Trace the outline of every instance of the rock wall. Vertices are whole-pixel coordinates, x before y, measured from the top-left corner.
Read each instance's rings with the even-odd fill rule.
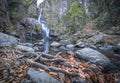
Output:
[[[69,8],[71,4],[74,0],[45,0],[43,4],[43,10],[44,12],[43,13],[45,17],[46,21],[47,25],[48,23],[49,28],[51,28],[61,32],[63,32],[64,28],[65,29],[63,25],[63,18],[62,20],[63,14],[65,14]]]
[[[64,17],[63,16],[67,13],[71,6],[74,1],[75,0],[45,0],[42,7],[43,7],[43,12],[46,22],[50,29],[51,28],[57,30],[59,32],[63,32],[66,28],[65,24],[66,25],[63,20],[64,20]],[[83,11],[82,12],[86,14],[86,18],[87,17],[85,21],[90,18],[97,14],[98,13],[97,8],[93,7],[94,6],[95,6],[92,1],[88,0],[77,0],[77,1],[79,4],[80,5],[83,7]],[[69,17],[68,19],[70,20]],[[79,23],[81,23],[80,21]],[[79,26],[78,28],[80,28]]]
[[[0,8],[0,28],[5,29],[2,27],[5,27],[9,25],[11,19],[11,25],[8,29],[8,31],[12,34],[16,34],[15,32],[17,31],[15,31],[17,28],[19,23],[20,25],[22,21],[26,18],[37,19],[39,15],[40,9],[40,8],[38,10],[37,5],[37,3],[36,5],[37,0],[8,0],[8,3],[7,0],[0,0],[0,5],[1,3]],[[46,23],[49,28],[58,32],[59,33],[63,33],[65,31],[66,27],[65,25],[68,25],[66,24],[65,23],[63,19],[65,18],[63,16],[67,13],[71,6],[71,4],[76,0],[44,0],[44,1],[40,7],[42,7],[43,9],[43,13],[44,19]],[[85,13],[86,14],[90,17],[92,14],[91,10],[89,10],[89,7],[92,6],[92,2],[89,1],[91,0],[77,0],[80,6],[81,4],[83,8]],[[23,24],[24,29],[27,31],[29,26],[24,26]],[[81,21],[80,19],[77,23],[81,23],[82,22],[78,22]],[[10,16],[10,20],[9,20],[9,16]],[[79,26],[76,27],[80,28]],[[68,20],[70,20],[69,17]],[[8,10],[7,8],[8,5]],[[30,27],[33,28],[35,27]],[[9,11],[9,15],[8,13]]]

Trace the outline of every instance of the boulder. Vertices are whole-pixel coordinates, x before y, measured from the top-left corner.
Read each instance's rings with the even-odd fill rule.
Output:
[[[104,34],[102,33],[98,33],[98,34],[91,37],[86,40],[87,42],[95,44],[100,42],[100,40],[101,42],[104,36]]]
[[[15,44],[19,42],[19,39],[15,37],[5,34],[0,32],[0,45],[5,46],[9,46],[13,44]]]
[[[80,50],[77,50],[76,53],[76,57],[77,57],[86,61],[89,61],[97,65],[101,65],[101,66],[105,67],[111,64],[110,60],[104,55],[97,51],[90,48],[84,48]]]
[[[55,41],[54,40],[51,44],[52,47],[59,47],[60,45],[61,44]]]
[[[60,43],[62,45],[67,45],[71,44],[71,41],[67,40],[61,40]]]
[[[17,45],[15,48],[18,50],[28,52],[34,52],[34,49],[30,47],[21,45]]]
[[[60,82],[47,73],[43,71],[42,72],[38,71],[34,70],[36,69],[30,68],[27,72],[27,74],[33,82],[34,83],[60,83]]]

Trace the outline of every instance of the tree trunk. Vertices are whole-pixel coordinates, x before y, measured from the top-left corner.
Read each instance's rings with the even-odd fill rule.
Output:
[[[7,8],[8,7],[7,0],[0,0],[0,31],[5,31],[7,26],[11,25],[10,24],[9,14]]]

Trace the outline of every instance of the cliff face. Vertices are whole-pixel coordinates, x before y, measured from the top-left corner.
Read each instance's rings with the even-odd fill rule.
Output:
[[[79,29],[90,20],[96,18],[97,18],[97,20],[96,24],[98,28],[104,26],[104,23],[106,24],[110,24],[109,22],[110,20],[111,24],[115,25],[115,26],[119,24],[119,11],[118,10],[120,9],[118,6],[119,1],[117,0],[113,0],[113,3],[111,0],[106,2],[103,0],[100,2],[101,1],[87,0],[44,0],[44,1],[38,10],[37,5],[37,0],[0,0],[0,30],[2,31],[8,26],[11,24],[12,25],[12,28],[14,31],[17,26],[17,24],[21,22],[24,18],[28,18],[37,19],[39,15],[40,10],[41,6],[43,9],[43,13],[44,19],[47,25],[50,29],[53,29],[61,33],[64,32],[68,27],[68,30],[75,30],[75,28],[79,28]],[[11,27],[11,26],[8,28],[9,30]],[[111,5],[110,3],[111,1]],[[118,12],[116,12],[117,10]],[[116,15],[117,13],[118,15]],[[103,26],[101,26],[102,24]],[[115,16],[112,16],[113,15]]]
[[[98,12],[97,7],[92,7],[95,6],[92,1],[88,0],[75,0],[77,1],[73,0],[45,0],[42,7],[43,7],[43,13],[46,20],[46,22],[50,29],[51,28],[52,28],[60,32],[66,31],[64,30],[68,27],[69,28],[73,27],[77,28],[75,27],[79,28],[87,22],[87,20],[94,16],[98,14]]]
[[[71,4],[74,0],[45,0],[45,2],[43,4],[43,9],[44,13],[43,11],[44,17],[45,15],[46,22],[50,28],[51,28],[55,29],[59,31],[63,31],[65,28],[63,25],[64,21],[63,23],[63,18],[62,18],[65,13],[66,13],[69,8]]]
[[[11,20],[12,29],[16,29],[15,28],[20,21],[25,18],[33,18],[37,19],[39,15],[39,13],[41,6],[43,9],[43,13],[44,19],[48,27],[51,29],[57,30],[58,32],[62,32],[66,29],[66,25],[67,25],[64,21],[64,15],[66,15],[66,14],[69,10],[71,6],[71,4],[75,1],[73,0],[44,0],[44,1],[38,10],[37,7],[37,3],[36,5],[37,0],[19,0],[21,1],[17,0],[12,0],[7,2],[7,0],[0,0],[0,18],[1,16],[0,21],[0,26],[3,30],[4,28],[2,27],[5,27],[9,25],[10,24],[10,20]],[[91,14],[89,13],[87,8],[89,4],[89,0],[81,1],[83,0],[78,0],[79,5],[83,5],[82,6],[84,10],[81,11],[86,13],[87,14]],[[70,18],[68,17],[67,17],[68,19]],[[11,28],[10,26],[9,29]],[[73,13],[75,13],[74,11]],[[10,15],[10,19],[9,18]]]
[[[7,7],[8,7],[7,0],[0,0],[0,31],[5,31],[6,27],[9,26],[10,23],[9,14]]]

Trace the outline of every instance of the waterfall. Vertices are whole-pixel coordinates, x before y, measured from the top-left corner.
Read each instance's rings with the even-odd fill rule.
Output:
[[[42,40],[44,44],[44,53],[48,53],[49,51],[49,30],[45,23],[45,21],[41,18],[43,17],[42,12],[42,6],[40,9],[40,13],[38,18],[38,22],[42,27],[42,37],[43,39]],[[39,6],[43,1],[44,0],[37,0],[37,6]]]
[[[88,4],[87,0],[85,0],[84,3],[85,13],[88,14],[88,7],[87,2]]]

